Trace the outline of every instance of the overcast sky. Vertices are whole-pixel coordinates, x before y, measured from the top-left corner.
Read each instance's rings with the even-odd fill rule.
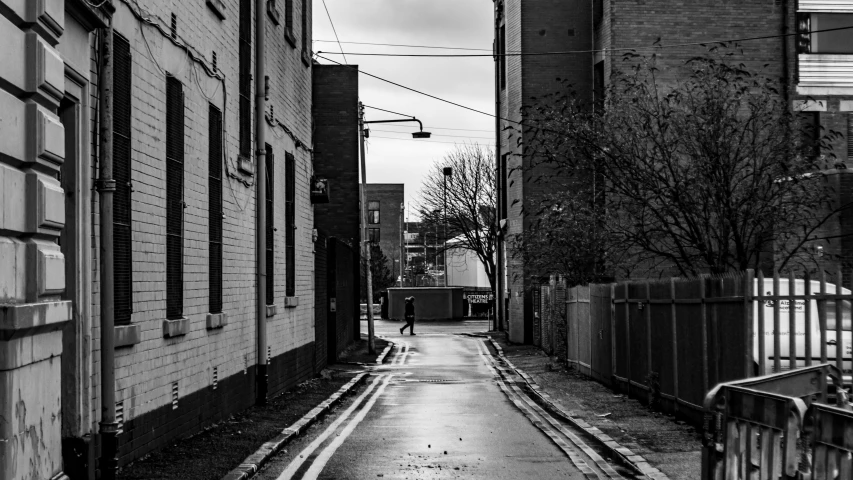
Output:
[[[367,145],[367,183],[405,183],[407,208],[413,221],[423,176],[457,143],[476,142],[492,147],[494,143],[494,118],[462,109],[400,88],[360,74],[359,80],[360,98],[364,104],[414,116],[424,122],[424,129],[434,133],[430,140],[413,140],[410,133],[417,129],[417,124],[379,124],[370,126],[371,133]],[[343,42],[359,42],[476,48],[491,50],[493,35],[493,2],[488,0],[325,0],[344,52],[383,53],[466,53],[454,51],[349,44]],[[412,88],[489,113],[494,113],[494,63],[491,57],[473,58],[434,58],[378,57],[346,55],[347,63],[359,66],[361,70]],[[313,0],[313,51],[343,63],[338,44],[323,40],[335,40],[334,34],[322,0]],[[366,120],[383,120],[401,117],[366,108]],[[319,63],[331,63],[321,59]]]

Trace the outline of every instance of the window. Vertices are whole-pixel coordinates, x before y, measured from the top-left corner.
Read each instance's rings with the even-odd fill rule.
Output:
[[[132,311],[132,273],[131,184],[131,119],[132,99],[131,94],[132,62],[129,41],[115,33],[114,38],[113,123],[113,173],[116,184],[114,196],[113,230],[114,238],[113,252],[114,258],[114,317],[116,326],[130,324]]]
[[[800,112],[799,114],[802,139],[802,156],[810,158],[817,158],[820,154],[821,132],[819,112]]]
[[[378,228],[369,228],[368,233],[369,234],[368,241],[371,243],[378,243],[380,240],[380,229]]]
[[[184,212],[183,191],[184,161],[184,103],[182,85],[174,76],[167,76],[166,81],[166,241],[166,281],[167,319],[175,319],[183,317],[183,216]]]
[[[293,0],[285,0],[285,38],[291,46],[295,47],[295,38],[293,34]]]
[[[501,89],[505,89],[507,84],[506,71],[506,57],[504,56],[506,53],[506,30],[505,25],[501,25],[498,42],[499,66],[499,72],[501,87]]]
[[[266,305],[274,305],[274,274],[275,272],[274,249],[275,232],[274,223],[274,156],[271,145],[265,145],[266,153],[266,216]]]
[[[853,27],[853,14],[827,13],[807,13],[801,14],[798,22],[800,33],[799,49],[800,53],[826,54],[853,54],[853,29],[822,31],[849,27]],[[818,32],[810,34],[806,32]]]
[[[208,190],[209,218],[209,307],[210,313],[222,313],[222,225],[223,221],[222,196],[222,150],[221,146],[222,120],[221,111],[213,105],[209,105],[209,186]]]
[[[295,157],[290,153],[286,153],[285,178],[286,201],[285,202],[285,216],[286,222],[285,226],[286,270],[286,296],[291,297],[295,296],[295,275],[296,271],[295,264],[295,232],[296,228],[295,221],[295,188],[296,184],[295,179]]]
[[[308,0],[302,0],[301,17],[301,44],[303,53],[308,53],[308,10],[310,3]]]
[[[240,0],[239,49],[239,155],[246,158],[252,158],[251,147],[252,113],[251,99],[252,67],[252,52],[251,37],[252,23],[251,0]]]
[[[380,202],[376,201],[368,201],[368,224],[380,224]]]
[[[593,74],[594,72],[594,89],[593,91],[594,97],[593,99],[597,107],[603,105],[605,92],[605,77],[604,61],[600,61],[594,65]]]

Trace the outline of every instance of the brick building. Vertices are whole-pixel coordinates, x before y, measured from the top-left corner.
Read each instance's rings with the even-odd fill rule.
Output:
[[[832,146],[839,163],[829,167],[830,179],[838,188],[840,205],[851,202],[850,162],[853,158],[853,76],[848,72],[853,61],[853,30],[782,36],[788,34],[853,25],[853,0],[781,0],[777,1],[749,0],[720,4],[690,0],[676,4],[665,0],[594,0],[583,2],[563,2],[551,0],[496,0],[496,44],[498,52],[582,51],[572,55],[510,56],[498,60],[500,116],[515,121],[521,120],[521,108],[546,95],[565,89],[556,78],[563,79],[573,86],[580,100],[589,100],[606,85],[612,71],[622,62],[622,52],[606,50],[630,47],[675,44],[754,37],[771,37],[740,42],[747,67],[780,79],[788,104],[817,125],[844,133]],[[533,219],[528,215],[545,185],[529,180],[536,177],[511,135],[503,129],[513,123],[502,121],[500,142],[503,195],[501,199],[509,237],[528,229]],[[508,321],[511,340],[531,342],[532,301],[529,274],[520,260],[507,257]],[[846,211],[827,226],[809,248],[823,247],[827,252],[849,261],[853,255],[853,214]],[[683,61],[706,52],[707,46],[696,45],[656,50],[663,80],[676,78]],[[529,138],[530,130],[521,128],[522,144]]]
[[[93,478],[102,450],[101,359],[114,358],[118,459],[120,466],[219,420],[312,376],[358,335],[353,306],[340,312],[330,329],[326,314],[317,315],[315,291],[331,271],[339,290],[357,291],[357,252],[348,241],[330,246],[318,232],[309,188],[314,171],[312,117],[314,67],[310,58],[311,1],[266,1],[259,12],[253,0],[47,0],[35,2],[0,1],[0,43],[5,46],[0,69],[0,361],[0,441],[0,478]],[[102,285],[101,199],[111,182],[98,182],[107,157],[111,156],[114,182],[112,223],[114,279]],[[264,25],[266,98],[261,122],[255,121],[256,26]],[[115,352],[101,352],[101,287],[109,284],[114,294]],[[266,229],[257,235],[259,185],[266,194]],[[101,44],[110,23],[114,31],[111,55],[105,56]],[[108,70],[111,64],[110,96],[99,95],[99,81]],[[258,238],[266,238],[267,263],[258,268]],[[357,141],[356,121],[350,132],[334,137],[334,125],[322,135]],[[356,236],[358,218],[336,213],[342,223],[355,225],[347,235]],[[339,171],[356,179],[357,169],[351,160]],[[112,140],[107,156],[99,149],[105,137]],[[257,185],[258,167],[267,174],[267,181]],[[259,128],[265,135],[265,145],[255,145]],[[257,348],[262,331],[269,347]],[[266,290],[257,288],[261,277],[266,276]],[[317,279],[315,261],[325,273]]]
[[[367,184],[365,197],[368,204],[367,208],[368,240],[373,243],[377,243],[388,260],[388,266],[394,278],[400,277],[402,258],[403,264],[401,268],[405,269],[405,257],[403,233],[404,195],[404,184]]]

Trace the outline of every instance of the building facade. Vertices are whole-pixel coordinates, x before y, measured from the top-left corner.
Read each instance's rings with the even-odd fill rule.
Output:
[[[656,50],[660,80],[676,80],[686,59],[706,53],[711,42],[760,37],[739,42],[747,68],[780,79],[781,91],[793,112],[799,112],[811,124],[842,133],[830,147],[838,160],[824,171],[836,189],[838,206],[851,202],[850,163],[853,159],[853,76],[848,72],[853,58],[853,29],[811,33],[816,30],[853,26],[853,0],[781,0],[774,2],[751,0],[714,4],[693,0],[673,4],[665,0],[595,0],[576,2],[541,0],[496,0],[496,52],[540,53],[550,51],[577,51],[572,55],[510,56],[497,58],[497,80],[500,117],[511,121],[501,121],[499,138],[501,153],[502,202],[507,238],[529,229],[534,218],[524,212],[533,212],[545,183],[531,181],[535,174],[516,141],[520,136],[522,146],[530,138],[531,130],[519,126],[522,108],[558,91],[565,92],[569,83],[581,101],[593,101],[608,83],[611,73],[624,65],[621,49],[680,44]],[[532,310],[530,272],[510,252],[507,256],[508,322],[511,340],[531,342]],[[847,208],[820,232],[807,248],[847,261],[853,259],[853,217]]]
[[[116,0],[96,3],[84,0],[0,1],[0,156],[0,418],[0,478],[95,478],[103,448],[101,359],[113,358],[119,467],[311,377],[328,362],[326,330],[340,335],[330,351],[338,352],[359,333],[351,318],[337,317],[345,326],[329,330],[325,313],[318,321],[315,292],[320,281],[316,275],[317,242],[323,240],[321,267],[327,275],[331,263],[340,289],[352,289],[358,277],[357,249],[347,257],[336,245],[327,257],[326,239],[317,233],[310,189],[315,172],[312,108],[314,66],[311,57],[311,0],[266,1],[262,10],[251,0]],[[102,352],[101,288],[112,289],[114,351]],[[262,115],[256,116],[256,58],[263,58],[266,94]],[[101,200],[108,190],[112,198],[112,236],[102,237]],[[263,232],[258,230],[259,186],[266,195]],[[259,238],[265,238],[266,264],[257,262]],[[256,27],[262,25],[265,48],[258,54]],[[101,182],[107,164],[112,166],[112,181]],[[357,235],[358,216],[340,221],[356,225],[350,236]],[[112,276],[103,280],[105,262],[111,263]],[[357,166],[345,164],[348,174],[356,178]],[[355,146],[358,125],[353,120],[351,137]],[[260,168],[267,176],[263,183],[256,182]],[[260,277],[267,279],[263,293],[258,287]],[[261,336],[266,337],[266,349],[258,348]]]
[[[404,184],[372,184],[368,183],[365,193],[365,198],[367,202],[367,227],[368,241],[378,245],[386,256],[388,261],[388,266],[394,278],[399,277],[406,266],[403,234],[404,230]]]

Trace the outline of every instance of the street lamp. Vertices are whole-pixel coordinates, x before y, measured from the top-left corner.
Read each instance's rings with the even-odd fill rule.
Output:
[[[447,254],[447,181],[448,177],[452,176],[452,167],[443,167],[444,191],[444,252],[443,256],[444,270],[444,286],[447,287],[448,277],[446,256]]]
[[[361,162],[361,175],[362,179],[361,198],[362,233],[362,243],[366,265],[365,272],[366,277],[368,329],[368,350],[369,354],[375,354],[375,347],[373,307],[372,294],[373,296],[371,265],[371,255],[369,246],[367,220],[366,181],[365,132],[364,124],[373,123],[387,123],[418,122],[420,131],[412,133],[413,138],[418,139],[430,138],[430,132],[424,132],[422,123],[414,117],[403,119],[368,121],[364,121],[364,104],[359,101],[359,127]],[[387,112],[402,115],[395,112]]]

